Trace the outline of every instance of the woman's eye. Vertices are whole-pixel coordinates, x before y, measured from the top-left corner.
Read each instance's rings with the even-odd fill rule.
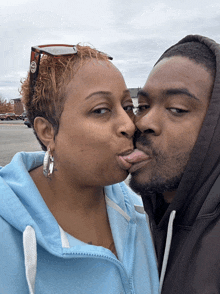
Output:
[[[132,105],[128,105],[123,107],[123,109],[127,112],[131,112],[132,111],[133,112],[134,107],[133,103]]]
[[[92,112],[94,113],[99,114],[104,114],[110,111],[108,108],[98,108],[100,109],[96,109]]]
[[[136,108],[135,114],[138,115],[142,114],[143,113],[147,110],[148,110],[150,106],[146,104],[147,105],[138,105]]]

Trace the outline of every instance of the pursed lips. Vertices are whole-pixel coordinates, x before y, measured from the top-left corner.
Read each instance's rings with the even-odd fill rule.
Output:
[[[119,154],[118,153],[117,160],[119,165],[123,170],[127,170],[131,167],[131,163],[130,163],[123,158],[125,158],[130,155],[133,151],[133,149],[129,149],[125,151]]]

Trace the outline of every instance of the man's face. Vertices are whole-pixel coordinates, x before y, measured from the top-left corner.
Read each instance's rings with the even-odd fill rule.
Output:
[[[213,85],[213,79],[210,73],[203,67],[184,57],[173,57],[162,59],[153,69],[148,78],[146,83],[138,96],[139,109],[136,118],[136,125],[139,130],[136,135],[136,147],[149,155],[149,159],[135,164],[130,168],[131,178],[130,185],[132,189],[144,196],[146,193],[153,192],[163,193],[169,191],[175,191],[179,184],[193,148],[198,136],[204,119],[206,114]]]

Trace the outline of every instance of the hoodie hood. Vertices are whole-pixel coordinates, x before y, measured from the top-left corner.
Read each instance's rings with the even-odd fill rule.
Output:
[[[57,256],[62,256],[64,252],[61,235],[62,235],[61,229],[53,215],[45,203],[38,190],[29,173],[33,169],[43,164],[45,152],[29,152],[31,153],[20,152],[15,155],[9,164],[2,168],[0,166],[0,185],[1,189],[0,194],[0,216],[12,226],[22,233],[24,232],[27,227],[31,227],[34,229],[38,243],[50,253]],[[141,204],[140,200],[135,196],[133,205],[130,205],[130,201],[127,197],[128,188],[123,184],[105,186],[106,202],[109,208],[111,207],[120,214],[125,223],[125,230],[126,226],[126,223],[135,217],[135,205]],[[115,220],[116,219],[111,219],[111,214],[110,217],[113,225]],[[123,221],[121,221],[121,225],[123,225]]]
[[[198,137],[194,147],[173,201],[167,207],[163,201],[162,195],[157,195],[153,199],[143,198],[145,209],[149,214],[150,221],[153,233],[158,261],[158,265],[160,273],[160,285],[161,293],[166,294],[183,293],[219,293],[219,268],[220,260],[219,256],[220,220],[220,120],[220,74],[219,70],[220,60],[220,45],[208,38],[197,35],[188,35],[171,48],[179,44],[187,42],[200,42],[209,48],[215,56],[216,64],[216,73],[209,106]],[[163,216],[158,219],[156,217],[160,209]]]
[[[200,211],[211,189],[220,173],[220,93],[220,74],[219,70],[220,62],[220,45],[209,38],[197,35],[188,35],[166,51],[167,51],[178,44],[189,42],[199,42],[205,44],[214,54],[216,58],[216,74],[211,98],[208,110],[197,140],[193,149],[191,155],[174,199],[167,209],[157,227],[166,228],[170,214],[174,209],[176,212],[175,223],[184,226],[192,226],[199,214],[204,213],[209,213],[214,211],[216,207],[216,201],[209,204],[205,211]],[[151,200],[147,199],[143,199],[145,208],[149,213],[150,216],[154,218],[152,211],[153,206]],[[220,197],[218,202],[220,202]]]
[[[17,230],[23,233],[27,226],[31,226],[34,230],[37,236],[38,241],[41,246],[45,248],[53,254],[60,252],[61,255],[61,242],[58,225],[56,221],[43,200],[29,173],[29,171],[41,165],[42,164],[45,152],[38,152],[34,153],[17,153],[13,158],[11,162],[0,170],[0,184],[1,188],[0,209],[0,215]],[[41,222],[43,218],[44,223]]]
[[[43,164],[45,152],[38,152],[28,153],[22,152],[16,154],[10,163],[4,167],[0,167],[0,234],[2,234],[0,256],[1,263],[0,272],[0,288],[9,293],[92,293],[98,292],[103,293],[134,293],[134,288],[139,293],[151,292],[158,293],[158,275],[154,249],[149,229],[147,225],[141,198],[136,196],[124,182],[105,187],[105,198],[109,221],[118,257],[110,250],[101,246],[90,245],[81,241],[70,235],[61,228],[45,203],[28,172]],[[144,274],[145,279],[141,280]]]

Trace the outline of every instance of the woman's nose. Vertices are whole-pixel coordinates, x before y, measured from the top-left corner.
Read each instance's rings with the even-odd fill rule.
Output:
[[[134,134],[136,128],[134,123],[132,119],[133,118],[129,116],[128,113],[127,114],[123,108],[121,115],[120,113],[120,119],[118,123],[118,127],[117,129],[118,135],[127,137],[128,138],[132,138]]]

